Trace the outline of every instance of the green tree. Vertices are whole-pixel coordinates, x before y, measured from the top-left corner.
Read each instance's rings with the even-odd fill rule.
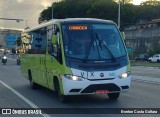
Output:
[[[54,18],[58,18],[59,19],[64,18],[68,18],[83,17],[87,17],[87,15],[86,15],[88,10],[91,9],[91,4],[92,4],[97,0],[80,0],[82,1],[78,0],[65,0],[60,2],[54,3],[53,2],[54,11],[53,9]],[[39,23],[44,22],[42,21],[47,20],[51,19],[52,9],[52,7],[48,7],[48,8],[42,11],[39,17]]]
[[[116,21],[117,19],[117,11],[118,7],[115,1],[114,3],[112,0],[107,0],[109,1],[105,0],[99,0],[95,2],[91,5],[91,7],[87,12],[87,16],[93,18],[98,18],[112,20]]]
[[[69,18],[81,18],[79,17],[86,18],[99,18],[108,20],[112,20],[116,22],[117,24],[118,14],[118,9],[119,3],[115,1],[120,1],[118,0],[64,0],[59,2],[53,3],[54,11],[53,10],[54,18],[58,19]],[[151,0],[144,2],[140,5],[136,5],[132,4],[129,3],[133,0],[120,0],[121,2],[121,28],[122,28],[128,25],[135,24],[140,20],[151,20],[160,17],[160,2],[155,0]],[[52,17],[52,6],[51,6],[46,9],[43,10],[40,14],[39,19],[39,23],[50,20]]]
[[[136,23],[134,22],[137,22],[137,20],[136,16],[137,18],[138,7],[132,4],[126,4],[122,6],[121,9],[121,26],[124,27],[128,25],[132,25]]]
[[[137,17],[138,15],[137,19],[144,19],[149,21],[150,20],[155,19],[160,17],[160,1],[154,0],[147,0],[149,1],[142,2],[139,8],[139,12],[136,13],[138,14]]]

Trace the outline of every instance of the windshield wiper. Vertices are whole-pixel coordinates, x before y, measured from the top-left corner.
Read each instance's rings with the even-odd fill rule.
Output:
[[[94,39],[91,37],[91,41],[87,50],[86,55],[84,61],[85,63],[87,61],[89,54],[91,50],[91,48],[94,43]],[[94,45],[93,48],[94,50]]]
[[[104,42],[99,38],[98,34],[94,31],[94,33],[99,42],[101,48],[102,50],[102,45],[103,43],[104,47],[108,52],[111,57],[113,62],[117,61],[116,60],[116,59],[113,54]]]
[[[114,62],[116,61],[116,59],[108,47],[106,46],[106,44],[98,37],[98,34],[95,31],[93,31],[96,37],[96,39],[98,39],[101,50],[102,49],[102,43],[104,45],[104,48],[106,49],[111,57],[111,60]],[[87,52],[84,60],[84,62],[86,62],[88,58],[90,52],[93,44],[94,44],[94,38],[93,37],[91,37],[91,41],[87,50]],[[100,53],[97,46],[97,48],[98,53]],[[93,49],[95,49],[93,45]],[[96,44],[98,46],[98,44]],[[93,36],[93,35],[92,35]],[[96,40],[95,40],[96,41]],[[97,43],[97,42],[96,42]]]

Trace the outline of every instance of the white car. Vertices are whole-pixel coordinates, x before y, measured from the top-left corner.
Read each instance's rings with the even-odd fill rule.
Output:
[[[154,56],[149,58],[149,62],[160,62],[160,54],[158,54],[154,55]]]

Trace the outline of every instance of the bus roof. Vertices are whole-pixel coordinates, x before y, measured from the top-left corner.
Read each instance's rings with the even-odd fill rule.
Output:
[[[88,23],[86,22],[91,23],[95,22],[94,23],[96,22],[97,23],[102,23],[115,24],[114,22],[110,20],[106,20],[93,18],[69,18],[65,19],[54,19],[49,21],[45,23],[43,23],[35,27],[28,29],[22,32],[24,32],[24,33],[33,31],[47,26],[54,24],[54,23],[59,21],[61,23],[85,23],[83,22]]]

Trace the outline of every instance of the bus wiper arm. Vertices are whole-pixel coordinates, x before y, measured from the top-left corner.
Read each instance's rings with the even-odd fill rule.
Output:
[[[116,60],[116,59],[113,54],[104,42],[99,38],[98,34],[94,31],[95,34],[97,39],[98,39],[100,46],[102,49],[102,45],[103,43],[104,47],[108,52],[111,57],[113,62],[117,61]]]
[[[87,61],[89,54],[91,50],[91,48],[94,42],[93,38],[91,36],[91,41],[87,50],[86,55],[84,61],[85,63]],[[94,50],[94,45],[93,48]]]

